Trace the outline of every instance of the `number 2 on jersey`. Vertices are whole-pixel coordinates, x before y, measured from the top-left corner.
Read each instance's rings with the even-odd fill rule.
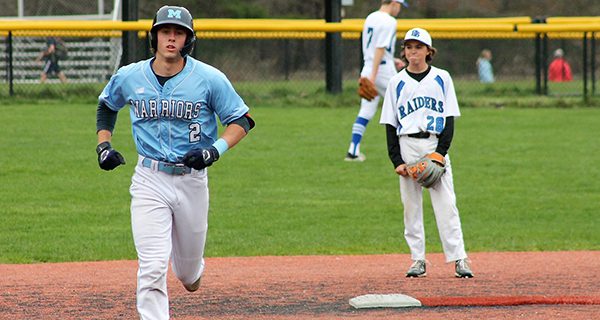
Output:
[[[188,126],[190,130],[189,137],[189,141],[190,143],[199,142],[201,139],[200,134],[201,132],[199,123],[192,123]]]
[[[444,127],[444,117],[439,117],[427,116],[428,123],[427,126],[427,131],[441,133]]]

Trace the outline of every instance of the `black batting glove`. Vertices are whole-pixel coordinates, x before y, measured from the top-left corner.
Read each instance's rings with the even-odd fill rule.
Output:
[[[124,157],[117,151],[112,148],[110,142],[102,142],[97,146],[96,151],[98,155],[98,163],[101,169],[106,170],[112,170],[118,166],[126,163]]]
[[[201,170],[212,165],[216,161],[219,159],[219,154],[217,150],[214,146],[204,149],[193,149],[187,152],[184,156],[182,161],[187,167],[193,168],[197,170]]]

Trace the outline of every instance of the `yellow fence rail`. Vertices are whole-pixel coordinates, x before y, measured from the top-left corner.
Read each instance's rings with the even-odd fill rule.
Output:
[[[511,39],[532,38],[535,34],[543,33],[555,38],[581,38],[584,33],[600,33],[600,17],[550,17],[545,20],[546,23],[534,23],[530,17],[503,17],[499,18],[422,19],[398,19],[398,32],[404,32],[416,26],[425,28],[438,38],[468,39],[473,38],[494,38]],[[323,39],[327,32],[341,32],[343,37],[349,39],[359,38],[365,19],[346,19],[336,23],[315,19],[195,19],[194,23],[197,36],[201,38],[254,38],[263,39],[280,38]],[[68,37],[84,37],[97,36],[120,37],[122,31],[139,31],[140,37],[144,37],[151,26],[152,20],[145,19],[137,21],[116,21],[102,20],[98,21],[76,20],[54,20],[50,21],[32,20],[0,20],[0,36],[7,36],[9,31],[16,36],[37,36],[50,34]]]
[[[416,27],[426,28],[435,39],[499,39],[503,40],[520,39],[535,39],[536,87],[539,93],[548,47],[548,39],[574,39],[583,40],[584,96],[587,96],[587,75],[591,69],[592,76],[595,69],[595,40],[600,38],[600,17],[559,17],[533,18],[525,16],[515,17],[432,19],[398,19],[397,27],[399,40],[407,30]],[[197,37],[201,39],[305,39],[320,40],[325,39],[328,33],[341,33],[342,39],[359,40],[365,19],[344,19],[340,22],[327,22],[321,19],[194,19],[194,27]],[[146,38],[152,24],[152,20],[146,19],[135,21],[89,20],[11,20],[0,20],[0,37],[7,37],[7,52],[13,53],[11,37],[37,37],[58,36],[66,38],[88,38],[92,37],[119,38],[123,36],[123,32],[135,32],[140,39]],[[591,50],[590,59],[586,54]],[[12,62],[8,59],[9,68]]]

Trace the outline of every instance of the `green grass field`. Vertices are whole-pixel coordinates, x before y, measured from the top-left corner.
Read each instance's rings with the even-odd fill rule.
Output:
[[[211,205],[206,256],[408,253],[403,237],[402,213],[397,180],[386,154],[384,133],[376,118],[369,126],[362,147],[367,156],[365,163],[348,163],[343,161],[358,106],[353,94],[334,96],[324,94],[308,102],[278,91],[282,99],[254,96],[249,103],[258,125],[245,140],[225,155],[210,171]],[[451,150],[458,202],[468,251],[600,250],[600,181],[600,169],[593,160],[600,158],[598,143],[600,108],[522,108],[509,106],[502,108],[463,108]],[[0,208],[0,263],[15,263],[134,259],[135,253],[130,232],[128,188],[136,157],[126,111],[120,113],[113,145],[127,158],[127,165],[111,172],[101,171],[96,164],[95,103],[54,104],[6,104],[1,105]],[[425,214],[428,252],[440,252],[441,248],[431,208],[428,201]]]

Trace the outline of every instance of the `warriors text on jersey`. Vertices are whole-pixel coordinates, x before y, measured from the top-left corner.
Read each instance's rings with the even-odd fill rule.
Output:
[[[184,154],[192,148],[206,148],[211,146],[217,138],[217,124],[213,111],[218,116],[221,123],[226,124],[243,116],[249,109],[223,73],[212,67],[188,56],[183,70],[161,86],[151,68],[152,59],[146,60],[123,67],[113,76],[99,97],[111,110],[117,111],[129,104],[133,135],[139,155],[157,160],[176,163],[181,161]],[[182,121],[167,121],[175,118]]]
[[[383,105],[380,123],[389,124],[397,128],[397,134],[402,135],[423,132],[429,132],[433,134],[440,134],[445,126],[445,118],[451,116],[456,117],[460,116],[459,108],[452,79],[447,71],[431,66],[429,73],[420,82],[413,79],[404,69],[392,78],[389,83]]]

